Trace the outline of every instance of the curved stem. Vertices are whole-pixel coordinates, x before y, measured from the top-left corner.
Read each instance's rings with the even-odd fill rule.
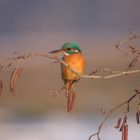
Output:
[[[116,106],[109,111],[107,112],[105,112],[105,116],[103,120],[100,124],[96,133],[90,135],[88,139],[89,140],[90,140],[95,136],[97,136],[98,140],[100,139],[100,135],[101,129],[102,129],[104,124],[108,119],[114,112],[115,111],[125,105],[130,103],[136,96],[140,95],[140,91],[136,89],[135,90],[135,94],[134,94],[127,100]]]

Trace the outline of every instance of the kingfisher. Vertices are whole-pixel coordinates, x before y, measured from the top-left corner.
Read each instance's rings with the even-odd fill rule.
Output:
[[[85,59],[80,48],[78,44],[74,42],[67,42],[69,43],[64,43],[62,47],[60,49],[51,51],[50,53],[52,54],[56,54],[59,53],[63,54],[62,60],[69,66],[81,75],[82,74],[83,74],[85,66]],[[74,83],[79,81],[80,79],[80,77],[76,74],[73,72],[67,67],[62,64],[61,65],[61,76],[64,82],[64,87],[62,88],[66,90],[67,104],[67,109],[69,113],[72,109],[73,109],[75,97],[75,93],[73,89],[73,85]]]

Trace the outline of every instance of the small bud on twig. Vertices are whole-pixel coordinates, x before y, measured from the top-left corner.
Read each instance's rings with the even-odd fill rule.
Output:
[[[115,44],[116,49],[119,49],[119,45],[121,44],[117,44],[116,46]]]

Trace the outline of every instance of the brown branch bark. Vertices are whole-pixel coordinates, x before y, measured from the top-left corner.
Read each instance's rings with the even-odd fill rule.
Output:
[[[125,105],[129,105],[132,100],[137,96],[140,95],[140,91],[136,89],[135,92],[135,94],[134,94],[128,99],[120,104],[116,106],[110,110],[106,112],[105,111],[105,116],[103,120],[100,124],[96,133],[90,135],[88,139],[89,140],[93,139],[92,138],[96,136],[98,140],[100,140],[100,133],[104,125],[104,124],[113,113],[118,109]]]
[[[22,55],[16,57],[10,58],[8,59],[6,64],[1,64],[0,67],[1,68],[0,71],[4,71],[6,69],[10,66],[17,63],[18,61],[18,63],[26,61],[31,58],[34,57],[46,57],[50,59],[56,60],[58,63],[62,64],[75,74],[79,76],[81,78],[97,79],[109,79],[120,76],[125,75],[137,73],[139,73],[140,72],[139,68],[138,70],[122,71],[117,71],[116,73],[108,75],[103,76],[101,75],[81,75],[74,69],[67,64],[61,59],[55,56],[48,55],[48,52],[32,52],[30,53],[26,53]]]
[[[136,64],[138,61],[140,54],[139,48],[138,50],[135,46],[128,45],[129,52],[128,52],[124,55],[127,56],[129,54],[133,54],[134,56],[134,57],[130,62],[128,65],[127,70],[126,68],[127,71],[132,69]],[[140,39],[140,36],[139,36],[135,34],[130,32],[129,36],[125,39],[119,42],[116,46],[117,50],[118,48],[121,49],[124,45],[124,44],[130,40],[139,39]]]
[[[120,46],[121,46],[130,40],[139,39],[140,39],[140,36],[133,33],[130,33],[128,37],[119,42],[116,46],[116,48],[120,48]]]

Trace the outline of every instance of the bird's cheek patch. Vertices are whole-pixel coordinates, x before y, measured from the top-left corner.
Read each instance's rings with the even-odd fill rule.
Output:
[[[64,51],[64,55],[69,56],[69,54],[65,52]]]

